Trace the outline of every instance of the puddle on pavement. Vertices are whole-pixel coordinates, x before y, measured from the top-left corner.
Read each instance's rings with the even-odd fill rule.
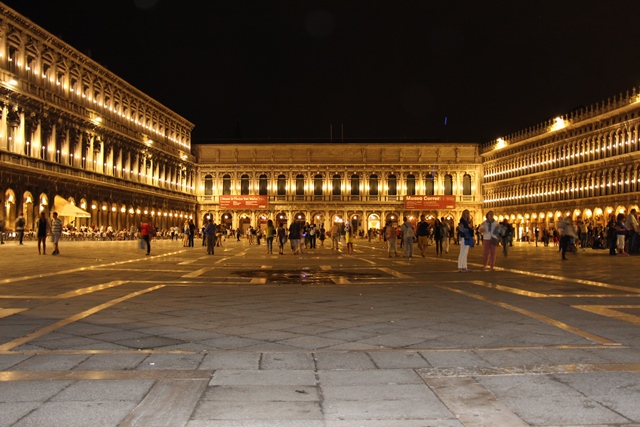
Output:
[[[308,285],[317,284],[334,284],[336,279],[342,278],[349,281],[363,279],[381,278],[383,274],[341,271],[340,272],[333,270],[329,271],[306,269],[300,270],[245,270],[232,272],[237,276],[251,278],[261,278],[266,279],[267,283],[296,284]]]

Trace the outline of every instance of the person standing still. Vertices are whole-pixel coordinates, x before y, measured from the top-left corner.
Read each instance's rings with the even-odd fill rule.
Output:
[[[22,245],[23,243],[25,223],[26,222],[24,216],[24,215],[21,211],[15,223],[15,229],[19,239],[19,244]]]
[[[345,241],[348,255],[353,255],[353,246],[354,234],[352,229],[349,223],[347,221],[345,224]]]
[[[393,256],[398,257],[397,248],[397,236],[396,231],[391,222],[388,221],[384,231],[387,244],[388,244],[388,257],[392,257],[392,250],[394,255]]]
[[[483,242],[483,251],[484,271],[488,268],[492,271],[494,271],[497,245],[500,239],[500,231],[501,227],[495,219],[493,211],[488,211],[486,215],[486,220],[480,225],[479,230],[482,234]]]
[[[429,228],[429,224],[426,220],[424,215],[420,215],[420,220],[417,226],[417,232],[418,246],[421,252],[422,257],[425,257],[426,248],[428,244]]]
[[[37,232],[38,246],[38,250],[39,254],[46,255],[46,239],[47,235],[50,230],[50,225],[45,213],[46,212],[41,212],[40,217],[37,222],[36,226]],[[42,247],[42,253],[41,250],[41,245]]]
[[[188,243],[189,247],[194,247],[195,232],[196,228],[194,221],[190,219],[188,224],[189,230]]]
[[[210,255],[214,255],[214,250],[216,238],[216,232],[217,232],[215,223],[214,223],[213,219],[209,219],[211,220],[206,220],[207,224],[205,225],[203,234],[206,238],[207,254]]]
[[[402,232],[404,247],[404,256],[410,260],[412,259],[413,251],[413,246],[415,234],[413,224],[411,224],[406,216],[403,218],[404,222],[402,226]]]
[[[435,244],[436,250],[436,257],[442,257],[443,247],[442,225],[440,221],[436,216],[434,223],[433,230],[433,236]]]
[[[441,217],[441,227],[442,231],[443,247],[444,252],[448,254],[449,252],[449,248],[451,235],[450,230],[451,232],[449,225],[446,221],[444,217]]]
[[[279,254],[282,255],[284,254],[284,247],[286,240],[286,231],[282,223],[278,224],[277,233],[278,244]]]
[[[58,212],[53,212],[53,218],[51,222],[52,241],[54,245],[54,250],[51,255],[59,255],[59,242],[62,232],[62,221],[58,217]]]
[[[470,213],[468,210],[464,210],[461,217],[458,227],[460,251],[458,259],[458,272],[467,272],[472,271],[467,268],[467,260],[469,249],[473,246],[474,240],[474,232],[469,222],[470,218]]]
[[[339,230],[339,226],[337,222],[334,222],[330,230],[330,237],[332,241],[332,250],[334,249],[338,250],[339,248],[339,241],[340,237]]]
[[[273,220],[268,220],[267,225],[265,231],[267,250],[268,255],[269,254],[273,254],[273,241],[276,234],[276,230],[273,224]]]

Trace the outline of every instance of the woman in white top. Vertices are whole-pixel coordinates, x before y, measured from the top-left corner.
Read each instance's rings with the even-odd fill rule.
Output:
[[[500,240],[502,226],[494,219],[493,210],[486,213],[486,220],[480,225],[479,230],[483,236],[483,253],[484,269],[490,268],[491,271],[494,271],[494,267],[496,255],[496,249]]]

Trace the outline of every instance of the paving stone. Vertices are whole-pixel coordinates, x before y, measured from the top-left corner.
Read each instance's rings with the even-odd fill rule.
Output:
[[[313,386],[289,385],[247,385],[243,386],[209,386],[201,400],[210,400],[236,402],[275,401],[319,401],[318,389]]]
[[[103,401],[85,402],[50,402],[42,404],[39,408],[16,423],[11,427],[33,427],[52,426],[81,427],[92,426],[99,427],[116,426],[135,406],[134,402],[108,402]]]
[[[315,354],[317,367],[320,370],[360,370],[373,369],[376,367],[368,353],[331,352],[316,352]]]
[[[422,368],[431,366],[429,362],[422,357],[420,353],[416,352],[392,352],[381,351],[377,352],[369,352],[368,354],[378,368],[383,369]]]
[[[151,380],[108,380],[100,382],[100,387],[96,387],[96,381],[77,381],[67,387],[59,393],[52,397],[51,401],[57,402],[66,401],[97,401],[101,402],[108,401],[141,401],[144,396],[149,390],[155,381]]]
[[[316,381],[314,372],[309,370],[291,370],[287,371],[273,370],[254,371],[224,370],[217,370],[214,374],[209,384],[210,386],[217,385],[307,385],[316,386]]]
[[[199,369],[213,369],[244,370],[259,369],[260,353],[233,351],[218,351],[207,353],[200,364]]]
[[[11,426],[21,418],[38,408],[42,403],[38,401],[22,402],[12,402],[8,403],[0,401],[0,426]]]
[[[72,381],[14,381],[10,382],[6,381],[0,381],[0,402],[6,403],[29,402],[42,402],[47,401],[70,385]]]
[[[333,371],[321,370],[317,372],[322,386],[366,385],[377,385],[384,386],[394,384],[423,384],[422,378],[414,371],[405,369],[391,370],[374,370],[348,371]]]
[[[418,400],[342,400],[340,401],[325,401],[323,405],[324,415],[330,420],[404,420],[410,419],[418,421],[426,419],[453,418],[449,410],[442,403],[437,402],[427,405],[423,404]]]
[[[262,355],[260,366],[261,369],[298,370],[313,370],[315,366],[313,355],[310,353],[267,353]]]
[[[209,401],[202,401],[198,406],[192,418],[203,420],[276,420],[280,421],[287,420],[299,421],[302,420],[321,420],[324,418],[318,402],[276,402],[272,401],[266,402],[231,402]]]
[[[46,355],[36,355],[12,367],[12,370],[68,370],[76,368],[81,363],[91,356],[87,354],[71,354],[67,355],[63,354],[48,354]]]
[[[149,355],[145,353],[123,353],[121,354],[96,354],[92,355],[78,365],[75,369],[82,370],[121,370],[134,369],[144,361]]]

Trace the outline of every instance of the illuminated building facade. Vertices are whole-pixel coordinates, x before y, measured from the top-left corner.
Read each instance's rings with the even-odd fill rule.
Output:
[[[349,221],[355,230],[363,233],[383,227],[387,220],[400,225],[405,215],[415,223],[423,213],[427,218],[444,217],[457,222],[463,209],[469,209],[476,222],[482,218],[482,199],[480,193],[482,174],[478,145],[400,141],[380,143],[336,143],[246,142],[235,146],[231,143],[197,145],[198,179],[198,217],[210,217],[234,229],[261,226],[268,220],[278,223],[289,223],[294,220],[324,225],[328,228],[335,222]],[[417,199],[417,203],[408,205],[407,198]]]
[[[90,217],[76,221],[76,225],[110,226],[119,230],[139,223],[142,214],[152,215],[157,226],[164,227],[181,224],[183,218],[193,216],[196,207],[194,158],[191,154],[191,132],[194,125],[138,90],[97,63],[4,5],[0,4],[0,176],[3,216],[9,228],[20,212],[24,213],[28,229],[32,229],[39,213],[44,211],[49,216],[58,200],[71,203],[89,213]],[[65,218],[66,223],[76,218]]]
[[[604,226],[611,215],[628,212],[633,208],[638,209],[638,197],[640,193],[640,153],[638,143],[640,120],[640,98],[635,88],[631,91],[604,102],[574,111],[564,116],[483,145],[482,152],[484,175],[483,193],[485,210],[492,209],[500,218],[507,218],[516,225],[520,236],[531,233],[535,228],[551,230],[559,218],[568,216],[579,222],[583,221],[594,226]]]

